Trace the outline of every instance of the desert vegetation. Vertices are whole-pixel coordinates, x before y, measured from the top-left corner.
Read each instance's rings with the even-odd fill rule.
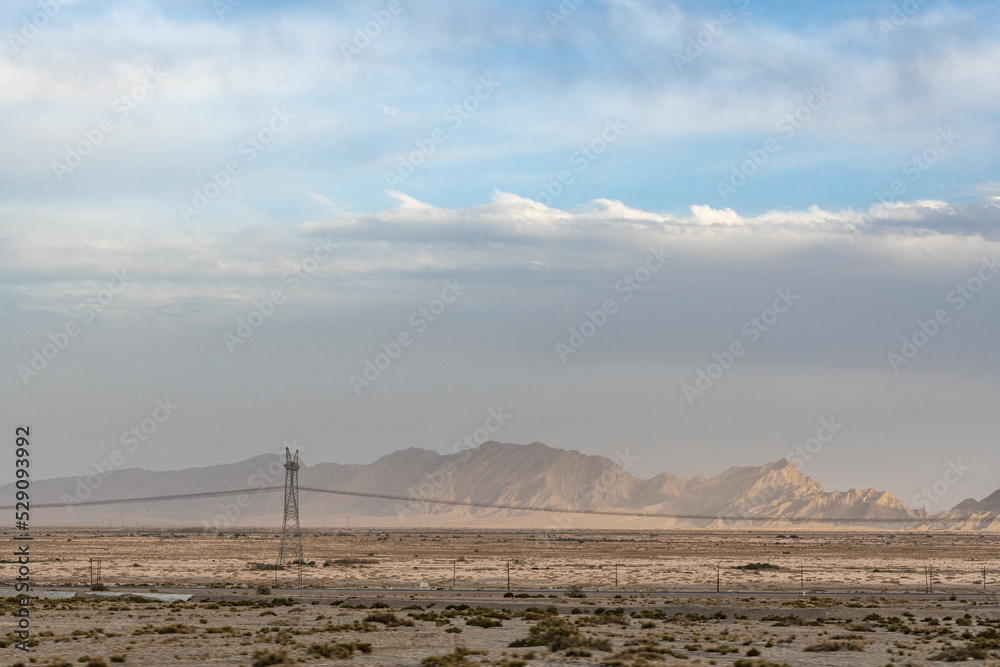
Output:
[[[964,591],[960,577],[940,574],[939,592],[904,597],[878,591],[773,595],[767,589],[767,578],[801,574],[780,560],[787,543],[766,535],[729,535],[726,542],[712,535],[588,534],[542,536],[499,532],[421,533],[373,531],[311,536],[317,562],[331,565],[309,569],[304,588],[296,590],[298,569],[249,569],[246,563],[267,563],[265,547],[255,554],[231,548],[234,542],[269,544],[267,533],[207,536],[181,533],[129,535],[105,531],[61,531],[40,537],[35,573],[54,587],[77,595],[68,599],[39,599],[32,601],[32,653],[3,664],[90,665],[483,665],[601,664],[606,666],[695,665],[766,667],[785,665],[920,665],[958,661],[981,665],[1000,661],[1000,608],[997,597]],[[874,536],[803,535],[794,541],[875,586],[885,570],[900,572],[926,536],[897,537],[878,554],[859,554],[858,541],[875,544]],[[705,575],[699,592],[645,589],[628,580],[635,572],[676,569],[670,577]],[[940,561],[968,559],[989,546],[989,537],[957,538],[939,544]],[[487,588],[437,579],[424,588],[414,584],[427,579],[427,563],[441,560],[458,579],[462,571],[492,582]],[[710,588],[724,569],[747,584],[748,591],[717,593]],[[93,590],[85,564],[94,552],[104,554],[102,590]],[[507,556],[517,577],[536,577],[533,588],[505,590]],[[168,601],[138,596],[152,591],[190,594],[190,600]],[[719,551],[739,548],[739,555],[720,568]],[[615,589],[609,555],[618,556],[620,585]],[[16,608],[15,598],[0,601],[5,616]],[[0,643],[13,656],[14,635],[8,634]],[[545,588],[548,574],[558,567],[560,580]],[[878,557],[879,568],[858,558]],[[14,569],[3,563],[8,579]]]

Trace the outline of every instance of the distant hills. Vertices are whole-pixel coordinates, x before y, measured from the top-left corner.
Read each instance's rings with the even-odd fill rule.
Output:
[[[672,528],[838,528],[994,530],[1000,528],[1000,490],[982,501],[966,500],[949,511],[928,516],[924,510],[909,509],[888,492],[871,489],[828,492],[786,460],[750,467],[733,467],[716,476],[684,478],[666,472],[644,480],[627,472],[628,463],[534,443],[529,445],[491,442],[447,456],[415,447],[395,452],[366,465],[321,463],[300,470],[300,514],[303,525],[317,527],[491,527],[548,529],[591,528],[667,529]],[[283,486],[283,461],[278,455],[263,455],[237,463],[163,472],[127,468],[90,476],[33,481],[32,505],[67,501],[71,507],[33,510],[36,525],[153,525],[198,526],[207,530],[281,525],[283,495],[279,492],[83,507],[75,501],[95,501]],[[374,498],[365,494],[421,498],[454,504]],[[582,510],[587,513],[555,513],[514,509],[528,507],[561,510]],[[331,489],[362,495],[354,496],[313,492],[307,489]],[[601,512],[672,516],[613,516]],[[0,493],[14,497],[9,484]]]

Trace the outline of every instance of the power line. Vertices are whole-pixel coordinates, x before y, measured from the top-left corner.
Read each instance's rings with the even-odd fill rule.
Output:
[[[256,488],[216,491],[160,496],[138,497],[129,498],[81,501],[76,500],[65,502],[41,503],[33,503],[32,508],[37,509],[106,505],[193,499],[258,493],[282,490],[284,487],[256,487]],[[0,510],[11,510],[16,508],[13,504],[9,506],[0,506]]]
[[[864,522],[883,523],[921,523],[920,519],[888,518],[884,519],[862,518],[857,519],[845,518],[783,518],[777,517],[709,515],[666,513],[649,513],[612,510],[590,510],[490,503],[483,503],[472,501],[454,501],[349,491],[300,487],[302,491],[379,499],[460,506],[489,509],[502,509],[520,511],[611,516],[642,518],[661,518],[695,520],[754,521],[784,521],[792,523],[820,522],[825,523],[860,523]]]
[[[919,524],[929,522],[925,519],[895,517],[887,518],[840,518],[772,517],[737,515],[715,515],[668,513],[651,513],[614,510],[593,510],[479,502],[466,500],[448,500],[342,490],[300,487],[300,491],[393,501],[397,501],[502,510],[623,517],[716,521],[782,522],[793,523],[837,523],[860,524],[864,523]],[[116,499],[46,503],[34,504],[35,509],[46,509],[72,506],[76,507],[181,500],[270,492],[285,490],[283,486],[231,490]],[[954,522],[964,521],[974,517],[953,517],[943,521]],[[12,510],[14,505],[0,506],[0,510]]]

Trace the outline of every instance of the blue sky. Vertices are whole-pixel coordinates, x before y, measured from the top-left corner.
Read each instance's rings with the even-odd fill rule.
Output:
[[[206,219],[225,220],[233,206],[291,225],[322,213],[304,193],[318,191],[349,211],[373,213],[390,205],[384,176],[419,139],[444,124],[448,139],[405,184],[405,193],[438,206],[457,207],[482,203],[496,189],[532,198],[614,114],[629,125],[621,140],[559,197],[560,208],[571,208],[599,198],[617,199],[650,211],[684,213],[693,202],[753,215],[774,209],[868,207],[879,184],[890,181],[905,160],[925,147],[940,127],[952,126],[966,139],[948,162],[908,190],[910,200],[969,198],[969,186],[993,181],[997,156],[989,72],[996,43],[995,3],[922,3],[911,17],[891,3],[823,3],[817,7],[747,1],[686,4],[582,2],[564,16],[548,2],[519,3],[516,13],[503,6],[439,3],[431,7],[401,3],[398,15],[375,3],[357,3],[350,12],[312,3],[240,3],[219,17],[211,1],[169,3],[69,3],[30,39],[9,43],[37,5],[28,2],[4,12],[12,73],[46,73],[22,90],[9,122],[43,104],[46,133],[15,141],[17,161],[3,176],[25,198],[51,200],[52,165],[91,123],[107,115],[111,101],[140,82],[142,66],[163,70],[165,81],[94,157],[60,184],[59,198],[70,203],[91,196],[98,182],[139,199],[152,212],[199,184],[197,177],[229,159],[240,139],[264,123],[276,105],[301,119]],[[717,187],[757,144],[781,136],[781,148],[739,193],[723,201]],[[459,128],[441,121],[448,108],[464,100],[486,71],[501,85]],[[800,107],[814,86],[825,86],[833,95],[787,138],[774,129],[779,121]],[[354,47],[355,35],[381,10],[390,18],[375,37]],[[705,43],[686,63],[676,59],[701,38]],[[253,182],[267,180],[266,194]],[[359,51],[345,56],[343,44]]]
[[[105,2],[51,4],[11,2],[0,13],[0,249],[4,423],[31,420],[53,443],[38,465],[52,474],[81,474],[106,455],[168,393],[183,406],[127,464],[160,467],[239,458],[297,438],[312,459],[358,462],[413,444],[443,451],[499,404],[517,415],[495,437],[608,455],[625,446],[639,454],[644,475],[666,470],[690,475],[779,459],[809,438],[822,419],[836,414],[846,428],[802,469],[829,487],[880,486],[908,503],[954,459],[995,466],[997,356],[993,342],[1000,289],[987,281],[958,309],[954,286],[968,283],[997,250],[1000,23],[998,2],[690,3],[611,1],[435,3]],[[766,310],[782,288],[802,295],[705,394],[692,401],[683,391],[733,342],[750,342],[743,325]],[[415,335],[411,345],[359,393],[352,377],[402,333]],[[609,298],[618,309],[565,361],[557,348]],[[662,247],[671,257],[628,302],[616,285]],[[21,371],[70,321],[82,330],[36,377]],[[941,308],[950,316],[913,359],[894,365],[891,358]],[[409,317],[439,298],[447,279],[469,286],[419,333]],[[1000,488],[1000,479],[983,474],[948,490],[936,509]],[[231,345],[232,332],[277,289],[284,298],[246,340]],[[132,277],[89,322],[86,308],[123,268]]]

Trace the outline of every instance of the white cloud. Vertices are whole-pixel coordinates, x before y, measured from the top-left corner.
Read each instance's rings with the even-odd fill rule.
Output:
[[[881,272],[906,274],[916,261],[923,265],[961,265],[972,257],[995,251],[997,245],[974,229],[964,233],[961,228],[967,211],[991,210],[995,226],[1000,217],[1000,207],[927,201],[873,207],[866,216],[871,223],[853,237],[849,233],[863,216],[856,210],[828,211],[813,206],[806,210],[772,211],[751,218],[701,205],[692,206],[690,216],[680,217],[633,208],[615,200],[599,199],[575,211],[565,211],[497,190],[491,202],[460,209],[441,208],[394,191],[397,206],[373,215],[340,214],[332,220],[304,224],[294,230],[269,225],[230,232],[196,231],[154,233],[140,225],[120,222],[113,233],[97,225],[79,227],[69,235],[57,225],[37,228],[15,227],[0,249],[2,272],[9,284],[32,284],[31,291],[57,291],[71,281],[98,282],[123,265],[139,273],[148,285],[157,285],[160,296],[176,291],[179,297],[205,289],[222,295],[255,294],[262,285],[277,282],[312,252],[320,238],[340,243],[337,254],[322,264],[317,275],[339,279],[457,271],[487,274],[498,270],[536,276],[539,267],[576,267],[603,270],[619,266],[623,252],[640,253],[653,244],[693,257],[766,268],[776,253],[821,248],[848,259],[851,253],[870,259]],[[941,230],[941,215],[953,224],[951,229]],[[310,194],[313,200],[333,205],[325,196]]]

